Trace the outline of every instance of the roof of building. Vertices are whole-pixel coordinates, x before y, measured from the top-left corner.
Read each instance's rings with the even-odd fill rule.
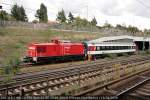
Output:
[[[127,39],[134,41],[150,41],[150,38],[146,37],[141,37],[133,36],[124,35],[120,36],[116,36],[104,37],[93,40],[87,42],[91,43],[98,42],[96,43],[101,42],[110,41],[114,40]]]

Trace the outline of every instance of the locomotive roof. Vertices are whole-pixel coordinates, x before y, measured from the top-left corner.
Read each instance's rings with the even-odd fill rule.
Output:
[[[42,46],[43,45],[54,45],[58,43],[32,43],[32,45]],[[66,42],[62,42],[57,44],[67,44],[65,45],[70,44],[68,45],[72,44],[76,44],[76,45],[81,43],[76,43]]]

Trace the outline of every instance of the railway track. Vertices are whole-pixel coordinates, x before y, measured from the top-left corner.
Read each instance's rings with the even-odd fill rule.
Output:
[[[132,75],[129,77],[127,77],[116,82],[106,85],[103,87],[97,87],[94,89],[92,89],[88,91],[83,93],[84,94],[80,94],[80,96],[87,95],[93,96],[96,95],[96,96],[99,95],[107,97],[108,95],[108,97],[112,97],[120,100],[149,100],[150,98],[150,70],[145,70],[140,73]]]
[[[74,70],[75,68],[75,70],[79,68],[80,68],[80,70],[87,68],[91,68],[91,66],[96,66],[94,65],[98,66],[102,66],[102,67],[106,65],[108,65],[108,66],[112,64],[119,63],[123,65],[126,64],[131,63],[138,60],[139,61],[141,61],[147,58],[150,58],[148,57],[140,57],[142,58],[136,57],[132,57],[128,59],[122,59],[110,61],[96,62],[85,64],[77,65],[73,66],[73,65],[68,68],[64,67],[65,68],[61,68],[54,70],[43,71],[35,73],[24,73],[17,75],[14,77],[13,76],[13,80],[18,81],[24,79],[22,78],[27,79],[29,79],[34,80],[32,79],[37,79],[37,77],[41,78],[40,77],[44,78],[44,76],[47,77],[51,76],[51,74],[54,74],[55,76],[55,73],[59,73],[58,74],[65,71],[65,72],[69,72],[70,70]],[[3,78],[1,76],[0,81],[1,84],[3,79]]]
[[[109,67],[106,67],[106,69],[108,68],[108,70],[111,66],[109,65],[112,65],[119,62],[122,66],[123,65],[130,63],[134,63],[135,61],[139,62],[137,61],[143,61],[141,60],[147,59],[147,57],[145,58],[131,58],[127,60],[120,60],[108,62],[98,63],[100,62],[89,64],[90,65],[85,65],[75,66],[68,68],[64,69],[64,68],[51,71],[42,72],[35,74],[27,74],[15,76],[13,79],[14,81],[10,83],[13,85],[13,83],[16,84],[21,84],[25,82],[30,82],[38,80],[38,81],[40,80],[44,80],[48,78],[49,77],[55,79],[55,78],[58,79],[55,77],[59,77],[62,78],[59,76],[63,76],[66,77],[70,75],[69,73],[71,73],[71,75],[74,74],[74,75],[79,74],[79,71],[84,73],[91,72],[97,70],[103,69],[106,65],[107,66]],[[85,72],[85,67],[88,70],[86,71]],[[91,66],[95,66],[96,67],[91,67]],[[1,87],[3,87],[3,85],[0,86]],[[98,68],[100,69],[97,69]]]
[[[22,76],[14,78],[16,81],[17,82],[13,84],[13,83],[8,86],[8,88],[2,88],[0,90],[0,95],[18,95],[22,94],[21,92],[22,88],[24,91],[24,95],[44,95],[48,94],[53,95],[60,95],[63,93],[64,89],[68,91],[73,90],[77,88],[77,86],[83,87],[86,80],[90,80],[94,78],[99,77],[106,74],[111,73],[113,73],[114,70],[123,70],[123,67],[118,69],[115,69],[112,67],[114,63],[115,64],[119,62],[121,66],[129,65],[128,66],[129,69],[131,66],[131,64],[136,64],[133,66],[139,65],[144,63],[148,63],[150,61],[150,57],[143,57],[139,58],[130,58],[126,60],[121,60],[113,61],[106,63],[93,63],[90,65],[86,65],[78,66],[75,68],[69,68],[66,70],[52,71],[50,72],[44,73],[37,75],[33,75],[32,77],[27,75],[28,76]],[[34,79],[37,78],[38,76],[38,80],[35,81]],[[59,89],[62,88],[64,88],[63,89]],[[86,71],[85,69],[86,67]],[[2,86],[4,87],[4,85]]]
[[[140,82],[138,82],[134,85],[127,89],[123,91],[116,95],[119,97],[119,98],[123,100],[128,100],[126,99],[131,100],[149,100],[150,98],[150,72],[148,73],[146,74],[148,75],[144,75],[138,76],[142,78]],[[135,82],[137,79],[134,81]]]

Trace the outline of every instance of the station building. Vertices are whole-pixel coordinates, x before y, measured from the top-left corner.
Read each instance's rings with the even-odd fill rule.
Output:
[[[134,42],[137,46],[138,50],[150,50],[150,38],[148,37],[141,37],[133,36],[123,35],[121,36],[116,36],[104,37],[89,41],[87,42],[90,43],[97,43],[108,42],[112,42],[123,43],[121,42],[126,43]]]

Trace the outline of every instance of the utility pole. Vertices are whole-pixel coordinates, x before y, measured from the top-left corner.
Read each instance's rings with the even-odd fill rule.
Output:
[[[88,3],[86,7],[87,7],[87,21],[88,19]]]

